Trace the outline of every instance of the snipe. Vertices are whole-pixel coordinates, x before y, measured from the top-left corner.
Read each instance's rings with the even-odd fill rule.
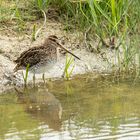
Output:
[[[53,35],[52,35],[45,39],[45,40],[43,45],[37,46],[34,47],[27,50],[22,53],[21,54],[14,62],[17,64],[15,68],[14,67],[14,72],[18,71],[19,70],[26,69],[27,65],[29,65],[29,71],[31,71],[33,73],[45,73],[48,67],[49,69],[51,65],[57,62],[59,50],[58,49],[60,48],[69,53],[78,59],[81,59],[74,54],[62,46],[59,42],[57,37]]]

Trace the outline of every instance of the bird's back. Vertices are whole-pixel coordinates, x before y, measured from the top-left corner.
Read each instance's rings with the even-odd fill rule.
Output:
[[[57,51],[55,45],[48,41],[48,43],[43,45],[34,47],[27,50],[22,53],[21,54],[18,58],[14,61],[17,65],[15,69],[15,71],[20,70],[18,69],[19,67],[22,68],[20,67],[26,68],[29,63],[30,67],[34,66],[40,63],[40,64],[49,63],[52,61],[56,61],[57,59]]]

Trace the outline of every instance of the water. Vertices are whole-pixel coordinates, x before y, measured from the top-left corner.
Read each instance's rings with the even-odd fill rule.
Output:
[[[140,81],[135,81],[134,78],[129,78],[118,80],[111,77],[105,76],[97,76],[88,75],[77,77],[69,82],[60,80],[58,81],[48,83],[49,92],[43,87],[37,88],[32,88],[24,90],[18,89],[22,93],[18,93],[14,91],[9,91],[9,93],[4,95],[0,96],[0,140],[89,140],[103,140],[101,139],[112,140],[140,140],[140,85],[139,87]]]

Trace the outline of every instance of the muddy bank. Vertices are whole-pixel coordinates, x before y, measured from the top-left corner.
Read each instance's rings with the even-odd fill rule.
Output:
[[[17,85],[23,84],[22,70],[15,74],[14,74],[12,69],[16,66],[13,62],[20,54],[22,52],[25,50],[29,49],[29,48],[43,43],[44,38],[48,36],[49,35],[56,35],[64,45],[66,47],[74,53],[81,58],[81,60],[77,60],[75,59],[74,63],[75,67],[74,68],[73,75],[79,74],[83,74],[89,72],[96,72],[100,73],[105,72],[110,72],[113,65],[117,63],[115,56],[115,51],[113,50],[108,49],[102,50],[102,56],[101,54],[93,53],[89,52],[84,45],[83,37],[83,33],[77,32],[69,33],[63,30],[64,26],[59,23],[55,23],[50,21],[48,21],[47,26],[47,28],[43,29],[36,41],[32,42],[31,39],[31,31],[30,24],[28,32],[25,33],[27,34],[18,35],[12,31],[0,31],[0,71],[1,69],[0,78],[0,92],[10,87],[14,84]],[[57,63],[51,69],[46,71],[45,76],[45,78],[60,78],[62,75],[64,70],[66,58],[63,54]],[[35,76],[37,79],[41,79],[43,74],[39,74]],[[32,79],[32,74],[29,74],[29,76],[28,80],[31,81]]]

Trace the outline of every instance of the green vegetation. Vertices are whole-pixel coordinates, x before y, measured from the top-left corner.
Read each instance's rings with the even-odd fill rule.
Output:
[[[74,69],[75,65],[73,64],[74,62],[73,56],[71,56],[70,58],[68,58],[68,55],[66,55],[66,63],[65,62],[64,77],[68,80],[70,79],[71,76]],[[72,67],[72,68],[71,67]],[[71,68],[71,69],[70,68]]]
[[[62,22],[65,26],[64,30],[69,31],[73,31],[78,30],[82,31],[85,35],[85,42],[89,41],[92,43],[93,39],[99,42],[96,50],[100,50],[105,47],[110,48],[116,49],[116,53],[117,61],[119,64],[119,70],[120,72],[124,71],[128,72],[133,69],[135,71],[139,71],[140,58],[138,44],[140,43],[139,39],[140,21],[140,0],[27,0],[10,0],[12,1],[6,0],[0,0],[0,24],[2,29],[6,24],[10,24],[15,26],[12,26],[13,30],[20,31],[26,31],[26,23],[32,21],[36,21],[37,19],[44,18],[44,22],[42,27],[37,27],[36,23],[33,24],[32,36],[32,40],[35,40],[43,27],[44,29],[47,19],[52,17],[56,20]],[[86,47],[89,49],[91,48],[90,44],[86,43]]]
[[[25,77],[23,73],[22,73],[24,81],[24,86],[26,87],[27,86],[27,82],[29,70],[30,65],[28,64],[26,68],[26,69]]]

